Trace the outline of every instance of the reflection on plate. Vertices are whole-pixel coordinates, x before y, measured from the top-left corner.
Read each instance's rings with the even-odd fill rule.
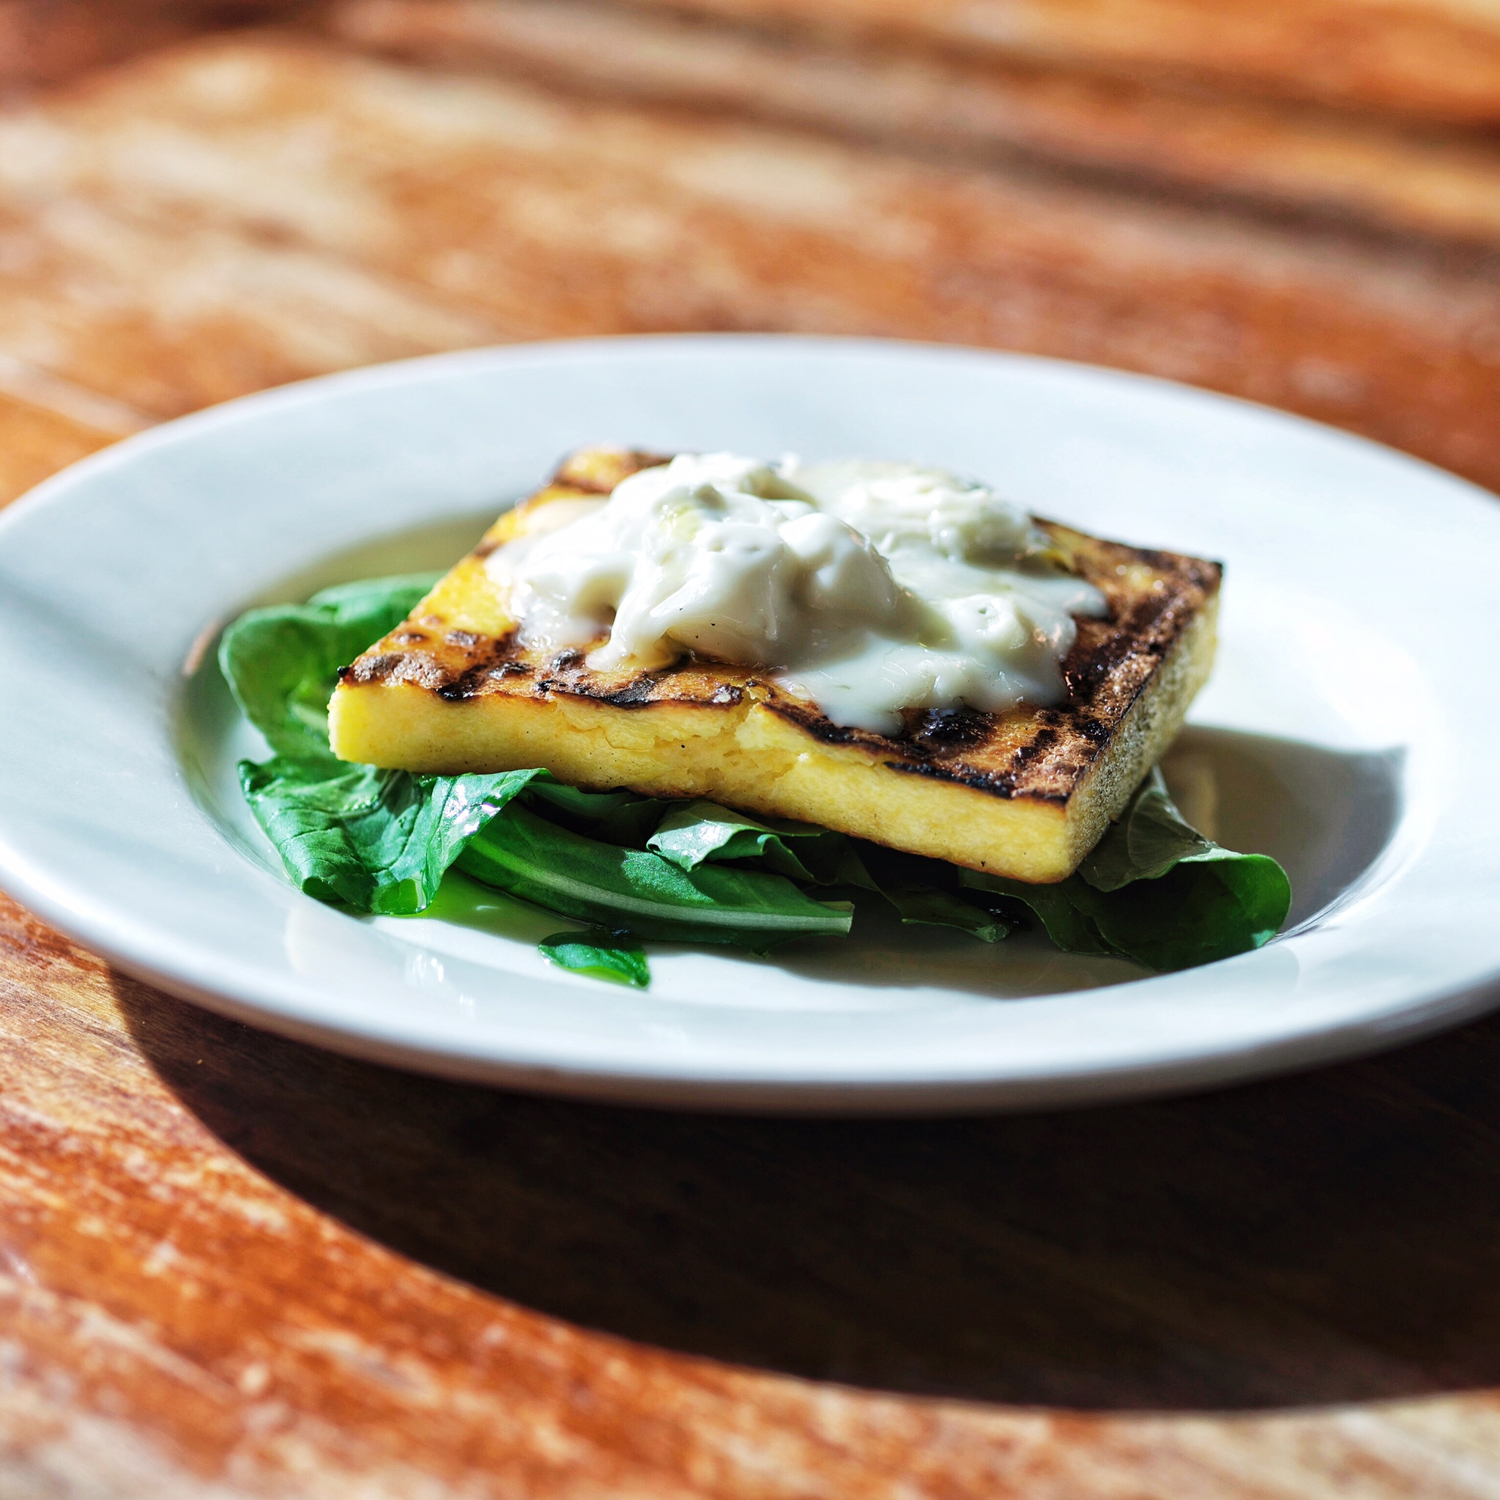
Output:
[[[1482,611],[1500,516],[1472,487],[1369,445],[1269,412],[1134,377],[1005,356],[857,342],[716,338],[624,340],[447,357],[291,387],[157,430],[62,476],[0,520],[0,631],[21,647],[0,659],[0,694],[19,707],[19,732],[0,743],[0,880],[59,924],[142,976],[245,1019],[360,1053],[439,1071],[592,1095],[762,1107],[931,1109],[1100,1098],[1249,1074],[1355,1051],[1494,1004],[1500,948],[1484,915],[1500,893],[1492,851],[1500,823],[1494,792],[1453,778],[1453,714],[1461,704],[1466,743],[1487,743],[1497,710],[1463,693],[1493,658],[1497,629]],[[1182,975],[1152,976],[1123,962],[1066,955],[1027,935],[992,950],[935,930],[871,928],[848,942],[804,941],[764,959],[663,947],[649,993],[630,994],[550,970],[532,945],[558,922],[475,886],[422,919],[356,919],[296,894],[238,797],[234,762],[264,749],[237,717],[210,650],[218,625],[250,603],[297,597],[347,578],[445,566],[563,450],[603,437],[660,446],[913,457],[979,473],[1038,510],[1097,530],[1227,561],[1220,665],[1164,768],[1188,816],[1230,847],[1272,853],[1291,874],[1296,904],[1286,934],[1263,951]]]

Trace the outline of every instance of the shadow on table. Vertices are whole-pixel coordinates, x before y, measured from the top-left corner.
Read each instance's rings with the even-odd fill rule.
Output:
[[[271,1037],[122,981],[119,995],[136,1038],[176,1094],[230,1146],[303,1199],[406,1255],[533,1309],[650,1344],[819,1379],[985,1400],[1107,1408],[1234,1408],[1366,1399],[1500,1382],[1500,1020],[1371,1061],[1194,1098],[1059,1114],[911,1122],[815,1122],[686,1115],[559,1102],[419,1078]]]

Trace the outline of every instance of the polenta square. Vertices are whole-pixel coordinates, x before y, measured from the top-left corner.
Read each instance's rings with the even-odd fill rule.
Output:
[[[503,516],[397,628],[342,671],[330,708],[331,744],[341,759],[416,772],[449,774],[543,767],[565,782],[592,789],[628,788],[659,798],[705,798],[763,816],[796,819],[980,871],[1036,883],[1061,881],[1071,874],[1175,736],[1213,661],[1220,568],[1213,562],[1101,540],[1048,520],[1034,522],[1068,570],[1103,597],[1100,610],[1076,617],[1076,633],[1061,665],[1062,699],[1039,707],[1023,702],[993,713],[966,707],[904,710],[893,733],[835,722],[815,701],[761,667],[730,664],[690,652],[651,669],[590,665],[590,650],[526,644],[504,576],[489,560],[508,546],[543,536],[597,509],[625,478],[669,461],[653,454],[590,448],[567,460],[543,489]]]

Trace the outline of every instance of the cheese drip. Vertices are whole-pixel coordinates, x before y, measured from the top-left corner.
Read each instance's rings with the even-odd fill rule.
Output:
[[[505,589],[524,644],[548,649],[592,647],[587,664],[597,669],[660,669],[689,655],[764,669],[772,680],[814,702],[833,723],[891,735],[900,731],[902,710],[968,708],[998,713],[1022,701],[1044,707],[1066,696],[1060,666],[1076,638],[1075,615],[1103,615],[1107,604],[1097,589],[1058,566],[1052,542],[1024,510],[987,488],[936,469],[893,463],[775,464],[719,452],[685,456],[629,477],[589,508],[558,505],[560,526],[519,539],[493,553],[486,565]]]

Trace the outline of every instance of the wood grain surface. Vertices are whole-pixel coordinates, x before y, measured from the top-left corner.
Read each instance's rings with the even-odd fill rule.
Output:
[[[1372,1062],[1202,1098],[1051,1116],[930,1122],[814,1123],[648,1113],[539,1100],[411,1077],[262,1035],[125,980],[0,900],[0,1494],[31,1496],[354,1496],[1095,1497],[1492,1497],[1500,1480],[1500,1325],[1500,1024],[1491,1023]]]
[[[776,1121],[588,1107],[421,1079],[265,1036],[127,980],[0,897],[0,1496],[7,1500],[534,1497],[1126,1500],[1494,1500],[1500,1484],[1500,1021],[1369,1061],[1197,1098],[1057,1115],[900,1123]],[[508,0],[490,17],[511,41],[455,63],[431,38],[477,18],[341,6],[311,30],[213,37],[95,72],[0,114],[0,504],[72,459],[158,420],[270,383],[408,353],[560,333],[727,326],[880,332],[1043,349],[1170,373],[1322,415],[1491,480],[1500,479],[1500,298],[1487,250],[1428,228],[1420,239],[1164,192],[1159,182],[1079,177],[1048,159],[991,158],[815,111],[801,92],[753,109],[721,72],[695,97],[646,81],[631,45],[766,46],[570,5],[559,25],[637,27],[586,68],[517,48],[527,16]],[[839,52],[857,79],[900,58]],[[401,49],[421,67],[356,54]]]
[[[892,46],[830,43],[817,34],[778,32],[580,0],[343,0],[319,18],[331,34],[359,46],[454,69],[510,73],[611,96],[729,111],[958,156],[984,164],[1019,155],[1245,201],[1247,206],[1291,210],[1402,231],[1500,246],[1500,143],[1488,132],[1437,129],[1243,96],[1185,91],[999,58],[975,59]]]
[[[565,95],[516,79],[458,79],[351,57],[310,39],[208,41],[144,60],[0,122],[0,349],[153,416],[168,416],[256,387],[355,363],[498,339],[665,329],[736,328],[883,334],[1010,347],[1146,370],[1229,391],[1348,426],[1490,483],[1500,483],[1500,289],[1487,254],[1277,222],[1019,166],[980,170],[715,115]]]
[[[1192,79],[1208,89],[1251,90],[1441,119],[1490,123],[1500,119],[1500,11],[1491,0],[812,0],[635,0],[672,11],[756,20],[835,35],[887,35],[985,55],[1016,56],[1139,77]]]
[[[316,8],[303,0],[0,0],[0,97],[69,79],[87,70],[213,29],[289,17]]]

